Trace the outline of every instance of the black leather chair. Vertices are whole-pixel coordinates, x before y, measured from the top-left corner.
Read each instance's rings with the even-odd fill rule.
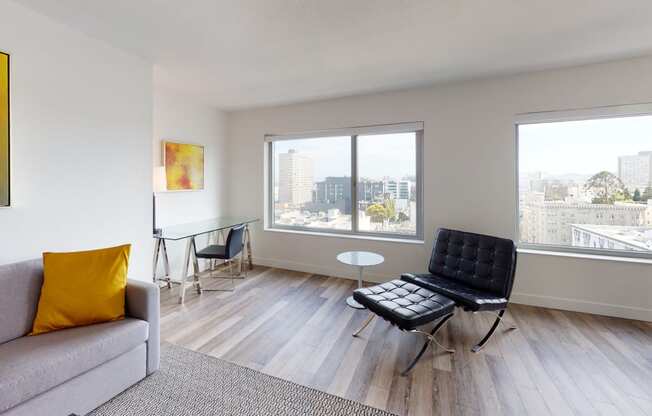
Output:
[[[436,334],[454,315],[455,306],[473,312],[490,312],[497,316],[490,330],[479,343],[471,349],[477,353],[490,339],[499,324],[504,322],[503,317],[509,301],[515,276],[517,254],[515,245],[512,240],[455,230],[441,228],[437,232],[427,274],[402,274],[401,279],[355,290],[353,295],[355,300],[369,309],[371,313],[360,329],[353,334],[355,338],[368,326],[375,316],[380,316],[403,331],[420,334],[427,339],[417,355],[401,374],[406,375],[417,363],[431,343],[435,343],[446,351],[452,353],[456,351],[442,345],[436,338]],[[438,321],[429,333],[417,327]]]
[[[517,260],[516,247],[513,240],[455,230],[440,228],[436,232],[434,245],[428,268],[429,273],[421,274],[402,274],[401,279],[447,297],[455,302],[456,306],[471,312],[489,312],[496,315],[496,319],[488,332],[480,342],[472,348],[473,353],[482,349],[494,333],[500,323],[504,323],[503,316],[507,307],[513,286]],[[509,329],[515,329],[514,325]]]
[[[244,253],[243,246],[245,225],[239,225],[230,229],[224,245],[210,245],[195,253],[195,257],[198,259],[223,260],[229,264],[230,270],[230,275],[213,275],[214,269],[210,268],[209,276],[216,278],[230,278],[233,285],[233,279],[238,278],[243,278],[242,274],[246,275],[246,267],[244,267]],[[238,274],[234,273],[233,268],[234,260],[239,254],[240,256],[238,263],[240,269]],[[223,291],[223,289],[200,289],[204,291]],[[198,280],[198,276],[195,276],[195,280]],[[231,291],[235,289],[229,289],[226,291]]]

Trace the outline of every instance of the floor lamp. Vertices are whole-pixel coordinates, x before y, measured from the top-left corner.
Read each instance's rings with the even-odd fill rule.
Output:
[[[157,228],[156,219],[156,194],[158,193],[167,191],[167,182],[165,166],[159,166],[154,168],[153,173],[153,235],[158,235],[161,233],[161,229]]]

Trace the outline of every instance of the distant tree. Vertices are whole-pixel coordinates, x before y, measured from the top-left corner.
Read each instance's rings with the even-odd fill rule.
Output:
[[[384,205],[386,213],[386,218],[389,220],[394,220],[396,216],[395,200],[393,199],[387,199],[384,201]]]
[[[651,199],[652,199],[652,186],[647,186],[642,196],[641,197],[641,201],[646,202]]]
[[[631,201],[632,199],[632,195],[629,190],[630,189],[624,188],[622,196],[623,196],[623,200],[627,201]]]
[[[398,222],[405,222],[409,221],[409,216],[403,212],[399,212],[397,218]]]
[[[632,196],[628,189],[626,188],[621,192],[617,192],[614,196],[614,200],[617,201],[632,201]]]
[[[632,199],[632,200],[636,202],[641,201],[641,193],[639,189],[635,189]]]
[[[380,204],[373,204],[368,206],[365,212],[371,218],[371,222],[378,223],[383,223],[387,215],[386,210],[384,206]]]
[[[601,171],[588,179],[585,185],[585,189],[592,192],[595,196],[592,202],[598,204],[613,204],[618,194],[623,194],[625,189],[624,185],[620,179],[615,175],[607,171]]]

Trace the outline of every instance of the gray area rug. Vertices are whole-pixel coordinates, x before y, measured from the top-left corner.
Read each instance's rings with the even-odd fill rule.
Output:
[[[268,415],[300,415],[331,416],[346,415],[395,416],[390,413],[291,382],[270,376],[260,372],[170,344],[163,344],[161,354],[161,370],[135,385],[91,413],[92,416],[135,416],[232,415],[255,416]]]

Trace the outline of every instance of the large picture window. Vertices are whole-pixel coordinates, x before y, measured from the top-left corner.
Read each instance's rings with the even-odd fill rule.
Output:
[[[517,123],[518,171],[518,209],[520,246],[527,248],[552,248],[567,251],[640,257],[652,257],[652,115],[641,114],[645,106],[631,106],[563,114],[543,114],[527,117]]]
[[[301,231],[349,234],[418,240],[422,238],[421,225],[421,171],[422,123],[407,123],[395,125],[365,127],[288,135],[266,135],[268,162],[268,228]]]

